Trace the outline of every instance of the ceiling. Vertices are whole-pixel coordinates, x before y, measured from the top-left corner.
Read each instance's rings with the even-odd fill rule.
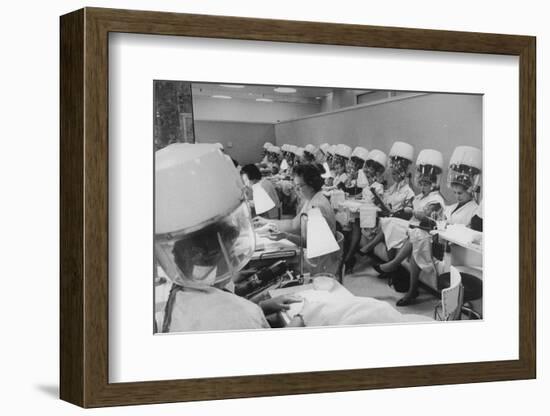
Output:
[[[254,100],[260,98],[273,100],[275,102],[311,104],[320,104],[323,98],[339,89],[319,87],[303,87],[274,85],[276,86],[261,85],[241,84],[240,88],[232,87],[238,84],[197,83],[192,83],[192,90],[193,96],[206,96],[211,97],[215,95],[228,96],[235,99]],[[274,91],[278,87],[290,87],[296,89],[296,92],[290,93],[285,93]],[[357,95],[369,92],[369,90],[348,90]]]

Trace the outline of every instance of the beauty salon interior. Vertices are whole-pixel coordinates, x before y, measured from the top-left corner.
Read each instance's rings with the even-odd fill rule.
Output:
[[[354,325],[482,319],[483,246],[482,173],[482,95],[468,94],[293,86],[154,81],[155,200],[155,332],[179,332],[303,326]]]

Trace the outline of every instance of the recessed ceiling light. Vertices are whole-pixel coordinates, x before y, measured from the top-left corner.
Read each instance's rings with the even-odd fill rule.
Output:
[[[214,98],[223,99],[229,99],[233,98],[231,96],[221,95],[213,95],[210,97]]]
[[[275,93],[276,92],[283,93],[295,93],[296,91],[296,89],[295,88],[285,87],[276,87],[278,88],[274,88]]]
[[[246,87],[244,85],[228,84],[220,84],[220,86],[228,88],[232,88],[239,89]]]
[[[320,96],[318,96],[314,98],[318,99],[322,99],[321,98]]]
[[[273,102],[273,100],[268,98],[257,98],[256,101],[261,102]]]

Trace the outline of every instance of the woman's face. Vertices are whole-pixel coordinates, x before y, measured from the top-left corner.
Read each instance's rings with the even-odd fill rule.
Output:
[[[358,172],[361,167],[361,165],[362,161],[358,160],[349,160],[348,163],[348,171],[350,174],[354,174]]]
[[[391,176],[394,183],[398,183],[402,181],[404,178],[403,172],[402,169],[398,168],[392,168],[391,171]]]
[[[295,176],[294,179],[294,185],[297,193],[299,197],[300,197],[307,200],[311,199],[315,193],[312,187],[311,187],[305,183],[303,178],[300,176]]]
[[[338,161],[334,163],[334,169],[336,173],[336,174],[340,175],[345,172],[345,166],[343,162],[342,161]]]
[[[468,193],[464,187],[460,185],[452,185],[452,190],[458,203],[463,203],[467,202],[472,198],[470,193]]]
[[[347,170],[347,172],[353,175],[356,171],[355,167],[355,163],[351,160],[348,160],[346,164]]]
[[[373,184],[377,179],[377,175],[374,169],[370,168],[368,168],[365,164],[363,171],[365,174],[365,176],[367,179],[369,186]]]
[[[421,190],[422,194],[426,195],[431,192],[431,191],[433,187],[431,182],[429,181],[424,180],[419,183],[420,187],[420,192]]]

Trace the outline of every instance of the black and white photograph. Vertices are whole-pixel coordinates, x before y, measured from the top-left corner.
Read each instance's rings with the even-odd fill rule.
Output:
[[[482,172],[482,95],[278,85],[233,84],[154,80],[154,132],[155,222],[154,253],[155,333],[388,324],[482,319]]]

